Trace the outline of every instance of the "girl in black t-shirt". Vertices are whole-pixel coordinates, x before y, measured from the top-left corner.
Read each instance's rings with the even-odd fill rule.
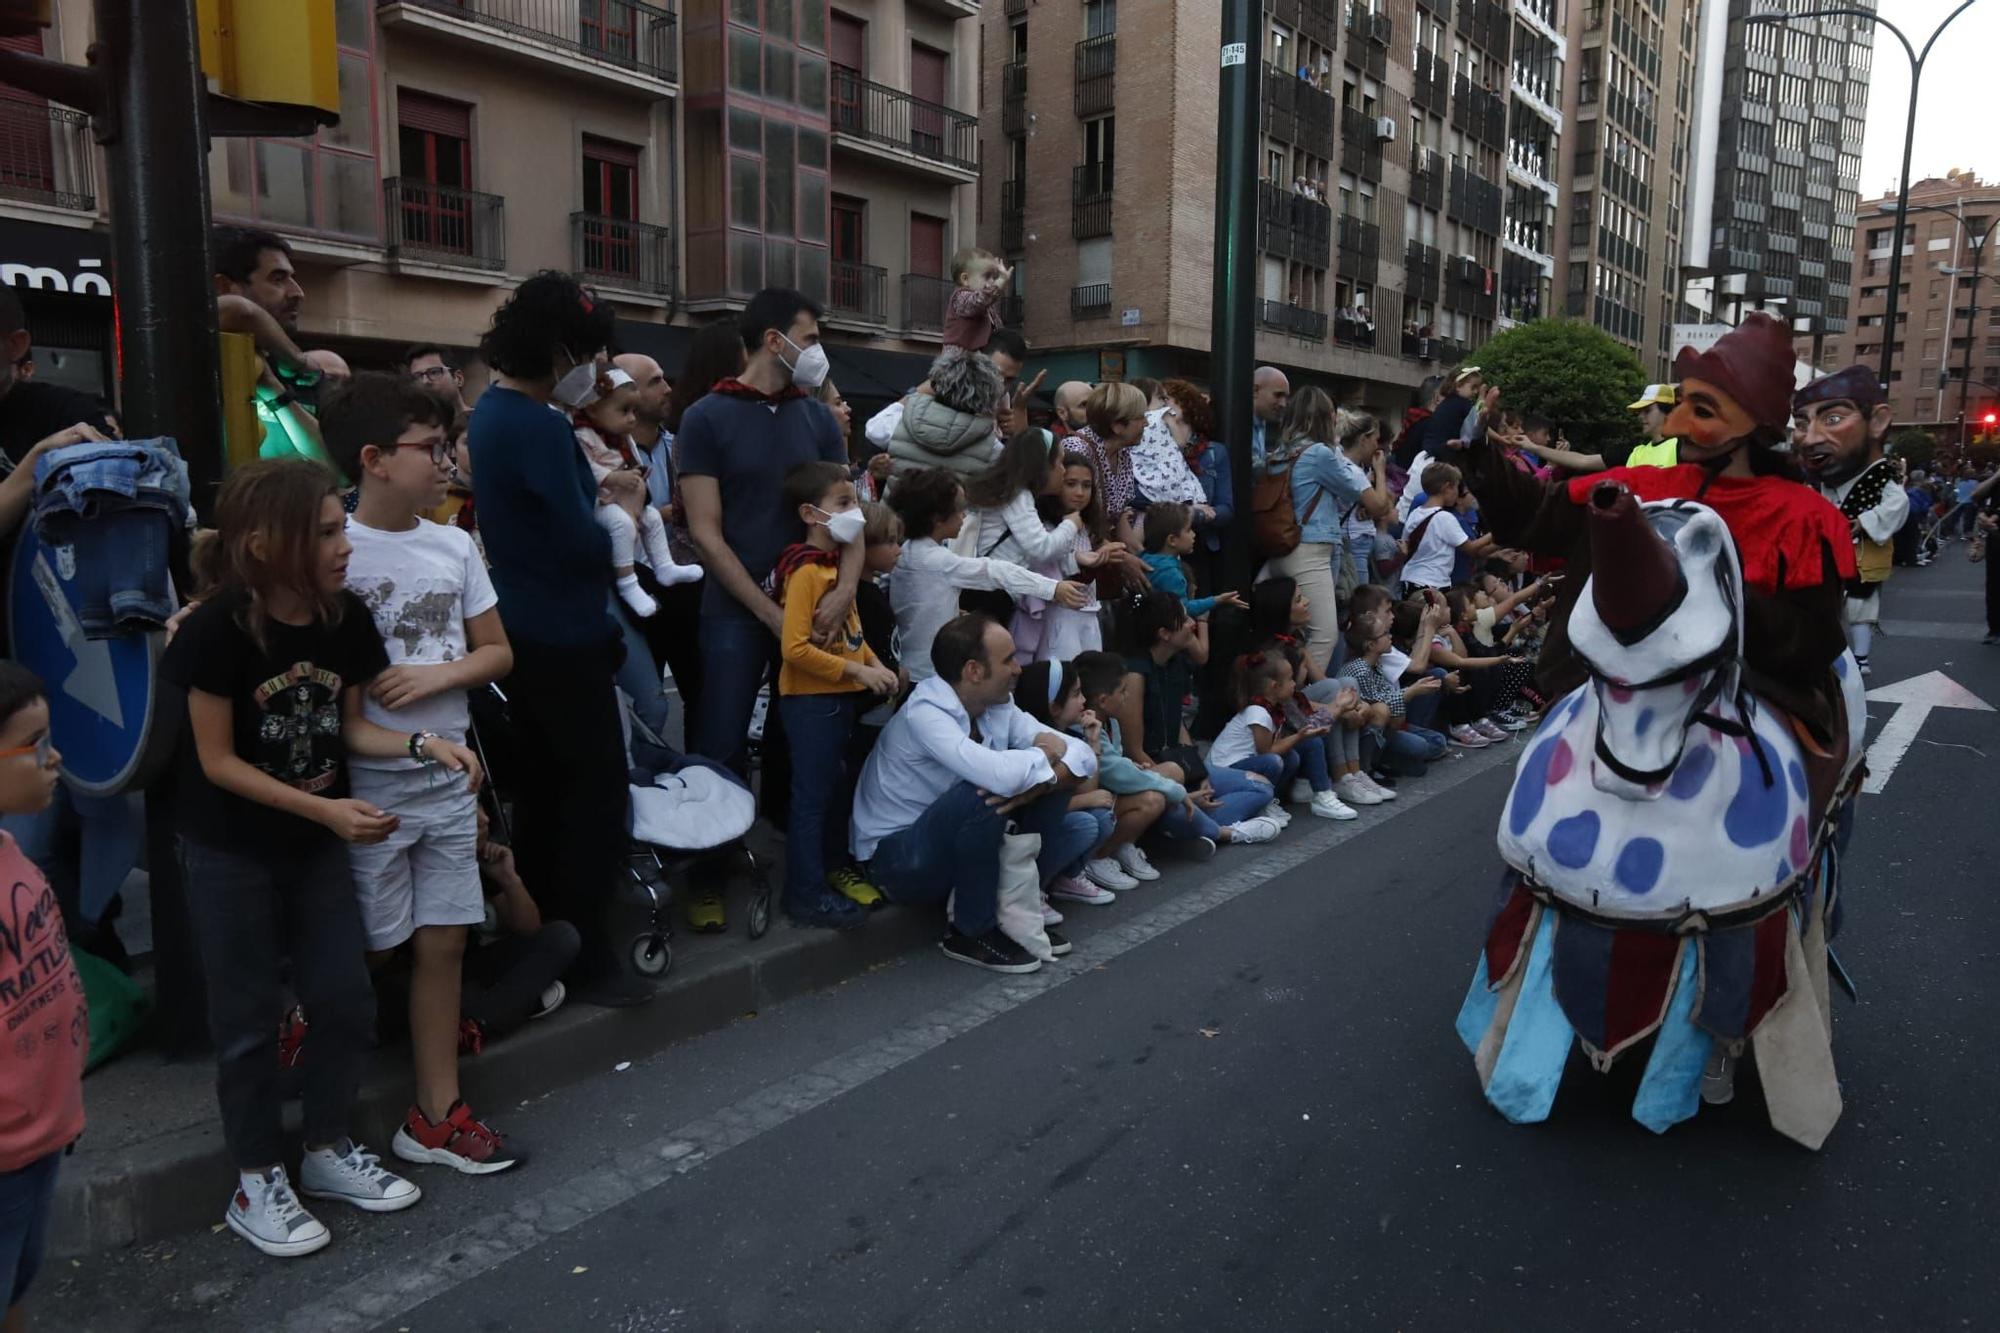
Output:
[[[163,678],[187,688],[192,745],[183,745],[177,806],[178,844],[192,921],[204,965],[226,1143],[242,1178],[223,1220],[257,1248],[276,1257],[301,1255],[325,1246],[330,1234],[294,1197],[284,1168],[277,1049],[284,958],[310,1025],[304,1057],[304,1140],[300,1188],[308,1196],[341,1200],[368,1211],[395,1211],[417,1202],[419,1189],[389,1172],[347,1133],[360,1060],[373,1032],[374,1002],[346,843],[379,843],[396,835],[397,819],[348,795],[346,753],[415,758],[479,778],[478,763],[464,747],[425,733],[401,736],[364,720],[360,693],[388,664],[369,610],[345,586],[350,547],[334,477],[316,462],[293,459],[255,462],[232,473],[217,500],[218,533],[196,553],[204,599],[181,626],[162,663]]]

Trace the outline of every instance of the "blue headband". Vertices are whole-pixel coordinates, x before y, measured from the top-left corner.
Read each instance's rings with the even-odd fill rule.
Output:
[[[1049,667],[1048,702],[1051,707],[1056,703],[1062,691],[1063,669],[1063,662],[1056,660],[1049,660]]]

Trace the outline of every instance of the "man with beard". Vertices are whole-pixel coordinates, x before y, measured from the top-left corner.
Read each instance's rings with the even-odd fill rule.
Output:
[[[212,237],[219,330],[252,335],[265,364],[253,396],[264,434],[259,451],[262,458],[302,456],[330,465],[312,409],[321,375],[297,346],[298,324],[304,297],[288,242],[269,232],[221,226]]]
[[[1895,539],[1909,516],[1909,499],[1893,461],[1884,456],[1892,412],[1873,371],[1859,364],[1809,383],[1794,395],[1795,448],[1808,476],[1850,523],[1858,573],[1846,582],[1843,617],[1850,646],[1864,676],[1870,673],[1869,654],[1880,613],[1880,590],[1892,572]]]
[[[1664,428],[1679,439],[1677,466],[1623,468],[1547,485],[1512,465],[1495,442],[1469,446],[1460,452],[1467,488],[1477,495],[1485,525],[1503,545],[1566,559],[1568,572],[1558,606],[1549,618],[1538,674],[1549,697],[1565,694],[1586,678],[1567,637],[1569,613],[1588,580],[1591,553],[1584,513],[1592,490],[1604,480],[1619,481],[1643,501],[1691,499],[1709,506],[1725,521],[1740,549],[1743,575],[1746,675],[1753,691],[1799,718],[1818,745],[1832,746],[1840,732],[1832,665],[1846,646],[1840,618],[1844,584],[1857,575],[1848,523],[1834,506],[1798,479],[1790,460],[1775,449],[1790,424],[1792,345],[1788,327],[1757,312],[1703,353],[1684,347],[1674,365],[1681,394]]]

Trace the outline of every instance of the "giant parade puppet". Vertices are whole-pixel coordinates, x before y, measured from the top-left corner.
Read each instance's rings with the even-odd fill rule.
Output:
[[[1856,576],[1846,584],[1843,614],[1849,644],[1863,675],[1868,674],[1873,632],[1879,621],[1881,588],[1892,571],[1894,539],[1909,516],[1909,499],[1894,462],[1884,455],[1893,412],[1872,369],[1857,365],[1811,382],[1794,396],[1795,447],[1806,473],[1849,522],[1855,548]]]
[[[1732,1095],[1737,1061],[1753,1057],[1774,1129],[1813,1149],[1824,1143],[1842,1109],[1830,1046],[1829,941],[1838,920],[1838,861],[1859,773],[1866,708],[1842,628],[1842,592],[1856,572],[1848,519],[1799,477],[1780,445],[1791,420],[1793,355],[1788,327],[1756,314],[1703,353],[1684,348],[1674,365],[1681,398],[1666,427],[1681,440],[1677,467],[1619,469],[1549,486],[1505,464],[1489,445],[1467,449],[1465,470],[1487,526],[1503,543],[1568,560],[1565,602],[1551,618],[1539,674],[1555,703],[1522,755],[1499,825],[1499,846],[1507,868],[1458,1024],[1488,1100],[1512,1122],[1545,1120],[1576,1046],[1599,1072],[1643,1048],[1646,1062],[1631,1114],[1657,1133]]]

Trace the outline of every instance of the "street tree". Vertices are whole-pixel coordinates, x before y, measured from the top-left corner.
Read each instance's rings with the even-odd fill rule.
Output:
[[[1936,457],[1937,441],[1930,432],[1916,428],[1906,428],[1895,432],[1889,442],[1889,450],[1894,456],[1906,460],[1911,470],[1928,469]]]
[[[1638,442],[1638,422],[1628,406],[1644,388],[1647,376],[1635,354],[1600,329],[1578,320],[1552,318],[1535,320],[1504,331],[1487,341],[1468,361],[1480,367],[1487,382],[1500,386],[1504,406],[1546,417],[1565,434],[1573,447],[1587,452]]]

